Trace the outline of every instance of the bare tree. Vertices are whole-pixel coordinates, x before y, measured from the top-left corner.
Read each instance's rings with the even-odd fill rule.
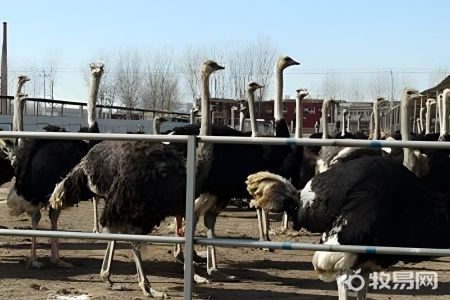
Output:
[[[446,67],[443,67],[439,66],[436,70],[429,74],[429,83],[430,87],[433,87],[440,83],[443,80],[449,75]]]
[[[376,99],[374,98],[378,96],[382,96],[392,101],[395,101],[399,99],[402,92],[406,87],[411,87],[414,81],[408,76],[403,73],[396,71],[395,72],[391,70],[392,71],[381,71],[373,74],[369,79],[368,83],[371,99]]]
[[[330,71],[326,73],[322,79],[321,90],[321,92],[325,98],[337,100],[339,99],[343,99],[346,88],[345,87],[345,81],[341,78],[339,74],[338,74],[333,71]]]
[[[114,80],[117,90],[117,94],[120,98],[121,104],[128,108],[135,108],[139,102],[139,91],[142,81],[142,62],[140,53],[136,50],[128,50],[124,51],[120,50],[118,56],[114,70]],[[130,118],[128,114],[126,118]]]
[[[58,53],[53,51],[54,52],[47,52],[43,59],[42,73],[44,85],[43,84],[44,92],[44,99],[48,94],[51,99],[54,99],[54,91],[55,85],[58,79],[58,70],[61,61]]]
[[[199,67],[203,61],[206,57],[204,49],[199,48],[195,49],[191,46],[188,46],[181,55],[180,60],[180,67],[179,71],[184,77],[185,82],[188,88],[191,97],[196,108],[200,107],[199,98],[200,100],[200,88]]]
[[[364,83],[360,77],[354,76],[349,81],[347,85],[347,96],[349,101],[361,101],[365,99],[365,96]]]
[[[143,80],[140,91],[141,104],[144,108],[162,110],[178,110],[181,106],[179,79],[176,75],[175,68],[175,61],[173,58],[173,51],[167,47],[166,47],[159,51],[155,51],[152,55],[148,55],[145,65],[145,75],[143,75]]]

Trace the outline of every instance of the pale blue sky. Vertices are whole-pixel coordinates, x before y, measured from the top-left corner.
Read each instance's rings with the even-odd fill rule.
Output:
[[[83,102],[87,97],[87,89],[82,78],[80,67],[97,53],[99,49],[137,48],[171,46],[176,50],[181,50],[188,45],[199,46],[209,46],[221,41],[234,41],[243,43],[259,35],[268,36],[281,52],[301,62],[301,66],[291,67],[285,71],[284,94],[294,94],[296,87],[306,87],[315,95],[323,75],[311,74],[325,72],[330,69],[349,71],[375,71],[379,69],[391,69],[409,72],[415,88],[422,90],[429,87],[429,73],[441,68],[450,70],[450,47],[448,17],[450,2],[445,0],[409,1],[382,0],[374,1],[352,1],[348,0],[332,1],[243,0],[209,1],[147,1],[141,0],[113,1],[85,1],[52,1],[11,0],[0,2],[1,22],[8,22],[8,53],[12,63],[11,68],[26,60],[41,59],[48,51],[60,53],[62,73],[55,89],[55,98]]]

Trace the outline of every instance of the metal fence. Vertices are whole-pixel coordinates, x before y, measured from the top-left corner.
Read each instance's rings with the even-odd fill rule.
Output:
[[[187,168],[186,213],[185,217],[186,225],[185,237],[174,237],[143,235],[88,233],[61,231],[23,230],[0,229],[0,235],[15,236],[57,237],[61,238],[82,239],[110,240],[134,242],[162,243],[167,244],[185,243],[184,299],[192,299],[193,271],[193,245],[196,244],[229,247],[267,248],[289,250],[327,251],[378,254],[416,255],[433,256],[450,256],[450,249],[412,248],[395,247],[330,245],[302,243],[278,242],[263,242],[256,240],[194,238],[194,219],[196,146],[197,142],[212,143],[231,143],[279,145],[327,146],[372,147],[376,148],[387,147],[449,149],[450,143],[417,141],[381,141],[341,139],[323,139],[260,137],[223,137],[207,136],[165,135],[119,134],[73,133],[24,132],[0,131],[0,138],[32,138],[55,139],[92,140],[131,140],[173,142],[187,143]]]

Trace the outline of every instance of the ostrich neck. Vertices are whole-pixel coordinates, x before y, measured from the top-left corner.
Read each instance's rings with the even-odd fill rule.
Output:
[[[156,134],[154,135],[160,134],[160,130],[161,124],[157,118],[154,118],[153,121],[153,134]]]
[[[239,120],[240,124],[239,122],[239,131],[242,131],[240,132],[244,131],[244,128],[245,116],[244,112],[241,111],[240,113]]]
[[[210,126],[211,122],[210,103],[209,84],[209,78],[210,76],[204,73],[202,73],[202,84],[201,104],[202,114],[201,119],[200,136],[211,135],[211,130]]]
[[[322,110],[322,120],[323,134],[322,138],[325,139],[327,139],[329,134],[328,133],[327,115],[328,108],[328,104],[329,100],[325,100],[323,103]]]
[[[442,95],[442,106],[441,110],[442,114],[441,120],[442,118],[441,131],[440,135],[442,135],[446,134],[447,130],[447,122],[448,118],[447,113],[447,93],[450,92],[450,89],[444,89]]]
[[[258,135],[257,132],[257,128],[255,112],[254,101],[254,91],[250,90],[247,91],[249,110],[249,114],[251,126],[252,133],[252,137],[256,137]]]
[[[374,124],[374,115],[375,115],[373,111],[372,112],[370,116],[369,129],[370,134],[372,134],[372,139],[375,139],[374,136],[375,138],[374,133],[374,128],[373,130]]]
[[[425,134],[430,134],[431,122],[431,104],[426,106],[426,115]]]
[[[14,98],[14,105],[13,126],[13,131],[23,131],[23,116],[25,104],[26,99],[25,101],[24,95],[21,95],[21,90],[23,86],[26,81],[19,79],[16,92]]]
[[[409,103],[410,99],[408,94],[404,93],[401,100],[400,111],[401,131],[402,141],[410,141],[410,134],[408,114]],[[414,168],[414,162],[415,162],[413,150],[409,148],[404,148],[404,158],[403,163],[408,169],[413,170]]]
[[[274,110],[274,116],[275,120],[279,120],[283,118],[283,113],[282,115],[283,107],[282,101],[283,83],[283,70],[280,68],[276,67],[275,72],[275,89]]]
[[[96,121],[96,103],[99,87],[100,81],[100,77],[91,74],[90,78],[89,95],[87,106],[88,122],[89,129],[93,127]]]
[[[297,109],[296,118],[296,124],[295,137],[297,138],[301,138],[302,136],[302,130],[303,112],[302,103],[303,97],[301,96],[297,96],[296,99],[296,111]]]
[[[26,100],[21,96],[17,94],[14,98],[14,106],[13,125],[13,131],[23,131],[23,115],[24,111],[25,103]]]
[[[373,140],[377,140],[380,138],[379,117],[378,104],[376,103],[375,102],[373,111],[374,121],[374,125]]]

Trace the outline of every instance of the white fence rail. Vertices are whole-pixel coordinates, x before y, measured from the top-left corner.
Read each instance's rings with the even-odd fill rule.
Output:
[[[185,242],[185,258],[184,279],[184,299],[192,299],[193,271],[193,245],[196,244],[232,247],[268,248],[290,250],[329,251],[376,254],[418,255],[431,256],[450,256],[450,249],[410,248],[370,246],[354,246],[280,242],[262,242],[255,240],[194,238],[194,229],[195,171],[195,164],[196,156],[195,151],[197,142],[214,143],[232,143],[278,145],[332,146],[365,147],[371,147],[375,148],[388,147],[422,148],[435,149],[450,149],[450,143],[440,142],[408,141],[380,141],[341,139],[323,139],[260,137],[225,137],[205,136],[201,137],[181,135],[108,134],[84,133],[14,132],[0,131],[0,138],[32,138],[55,139],[94,140],[140,140],[187,143],[188,152],[187,158],[186,223],[185,237],[170,237],[146,235],[109,234],[101,234],[61,231],[23,230],[0,229],[0,236],[25,236],[52,237],[80,239],[110,240],[173,244]]]

